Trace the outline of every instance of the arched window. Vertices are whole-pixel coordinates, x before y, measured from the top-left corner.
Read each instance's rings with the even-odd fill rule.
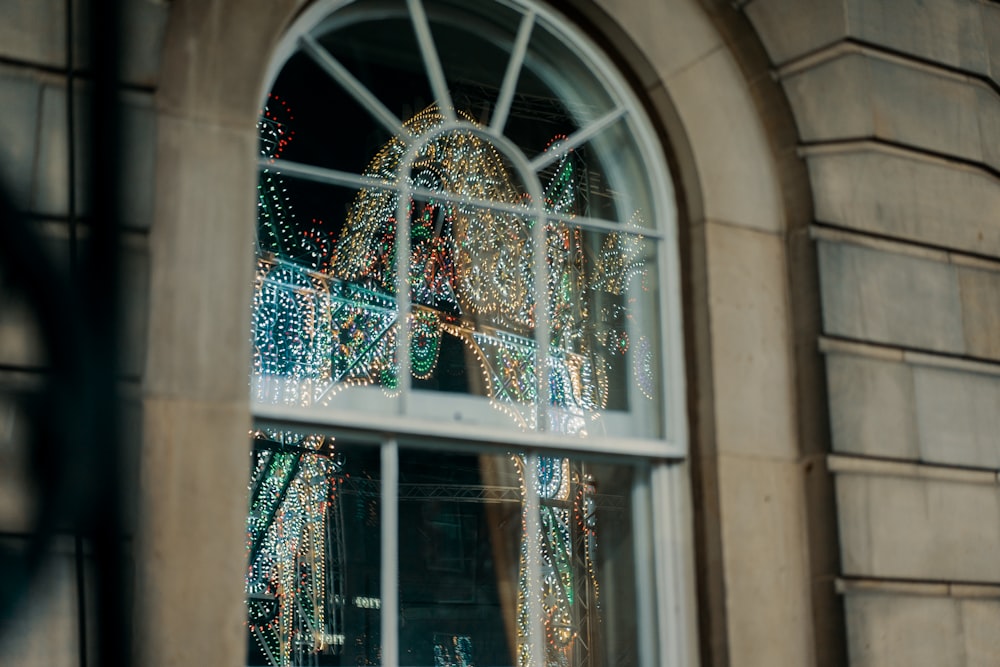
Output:
[[[679,591],[665,535],[674,521],[670,464],[686,450],[674,211],[670,179],[642,109],[607,59],[565,19],[543,5],[528,1],[361,0],[317,2],[300,17],[279,49],[259,124],[261,149],[251,391],[255,418],[248,526],[249,664],[555,665],[662,664],[682,635],[670,613]]]

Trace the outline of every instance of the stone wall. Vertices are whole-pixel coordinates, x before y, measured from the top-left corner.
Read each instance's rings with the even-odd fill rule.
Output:
[[[794,111],[815,200],[812,235],[819,261],[822,331],[816,343],[825,360],[832,454],[827,463],[835,479],[841,562],[838,589],[844,600],[849,660],[851,665],[993,665],[1000,659],[1000,569],[995,565],[1000,548],[1000,99],[1000,4],[975,0],[847,0],[749,0],[741,9],[756,27]]]
[[[0,2],[0,180],[42,241],[53,267],[67,272],[85,255],[90,218],[86,173],[94,147],[87,142],[90,77],[88,72],[89,42],[83,23],[83,7],[74,0],[36,0]],[[121,414],[123,437],[129,452],[129,484],[133,483],[141,432],[141,388],[146,360],[150,264],[149,231],[152,224],[155,152],[151,139],[156,131],[155,95],[169,6],[156,0],[131,0],[126,5],[121,130],[128,186],[122,193],[121,271],[123,276],[120,302],[123,318],[118,366],[123,402]],[[0,628],[0,665],[79,665],[87,659],[80,647],[86,645],[93,665],[93,625],[94,583],[89,574],[89,550],[70,535],[56,536],[51,561],[43,571],[44,583],[32,590],[12,626]],[[9,548],[25,543],[30,529],[31,490],[24,485],[26,423],[23,411],[14,405],[15,398],[34,391],[46,378],[48,359],[39,342],[37,324],[15,284],[0,285],[0,475],[0,537]],[[136,514],[131,506],[127,510],[130,532],[135,526]],[[66,320],[64,335],[73,336],[74,323]]]

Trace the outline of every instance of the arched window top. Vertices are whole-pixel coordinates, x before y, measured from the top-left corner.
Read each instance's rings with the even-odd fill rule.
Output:
[[[578,31],[541,4],[525,1],[359,0],[318,2],[303,14],[279,49],[261,122],[257,286],[254,308],[253,401],[257,416],[440,433],[489,438],[500,429],[552,446],[631,447],[633,452],[680,455],[684,441],[674,208],[671,182],[642,109],[604,56]]]

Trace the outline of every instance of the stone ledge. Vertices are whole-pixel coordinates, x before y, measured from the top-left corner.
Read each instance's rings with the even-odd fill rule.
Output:
[[[837,593],[843,595],[872,594],[912,595],[919,596],[985,599],[1000,598],[1000,585],[988,584],[971,584],[940,582],[901,581],[897,580],[875,579],[836,578],[835,585]]]
[[[853,245],[898,255],[902,255],[944,263],[950,263],[951,259],[949,251],[937,249],[905,242],[875,237],[862,233],[815,225],[810,226],[810,238],[814,240]],[[991,264],[996,271],[1000,271],[1000,260]]]
[[[1000,474],[997,470],[935,465],[911,462],[832,454],[827,456],[827,464],[830,471],[835,474],[868,475],[884,477],[896,477],[968,484],[1000,485]]]
[[[1000,376],[1000,362],[981,361],[946,355],[940,355],[893,346],[845,340],[821,336],[818,343],[818,350],[824,354],[845,354],[886,361],[906,363],[910,365],[934,367],[995,376]]]
[[[875,58],[898,65],[904,66],[954,80],[954,81],[979,85],[991,91],[995,89],[982,76],[945,66],[932,64],[922,60],[917,60],[869,45],[848,41],[840,41],[829,45],[795,60],[788,62],[773,70],[776,78],[782,79],[797,75],[841,57],[849,55],[860,55]]]

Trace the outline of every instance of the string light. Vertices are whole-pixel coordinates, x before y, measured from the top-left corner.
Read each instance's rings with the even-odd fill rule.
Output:
[[[611,375],[630,369],[642,395],[653,400],[656,383],[651,343],[643,336],[634,347],[628,333],[634,324],[637,288],[645,289],[647,242],[639,234],[589,232],[565,222],[547,222],[544,238],[550,348],[542,351],[535,340],[534,250],[528,197],[501,154],[477,133],[462,129],[439,134],[425,144],[406,177],[414,188],[447,193],[448,198],[409,201],[409,273],[405,282],[412,308],[403,325],[413,378],[430,379],[438,371],[444,335],[458,339],[479,368],[485,398],[522,430],[539,429],[540,382],[548,382],[547,431],[583,437],[608,403]],[[399,391],[396,236],[398,193],[377,187],[358,190],[338,238],[320,219],[299,224],[281,174],[265,166],[258,187],[258,262],[253,309],[253,391],[257,401],[291,405],[330,405],[338,394],[352,387],[377,386],[391,396]],[[249,630],[272,665],[295,664],[303,654],[340,650],[345,642],[342,625],[343,599],[326,593],[339,585],[331,580],[329,531],[343,543],[336,525],[342,460],[330,456],[320,436],[262,430],[254,437],[287,446],[255,456],[247,529]],[[569,458],[539,457],[536,473],[539,508],[539,553],[527,553],[528,510],[523,506],[517,601],[518,665],[531,665],[528,602],[541,605],[546,643],[545,665],[569,665],[578,630],[573,558],[579,554],[586,563],[588,587],[597,595],[595,504],[592,482],[573,483]],[[546,172],[545,211],[572,217],[582,205],[578,194],[585,165],[579,153],[569,149]],[[293,115],[284,101],[272,95],[260,119],[261,156],[277,160],[293,139]],[[363,174],[395,182],[407,147],[395,137],[376,153]],[[419,138],[437,129],[446,119],[433,105],[404,123],[407,134]],[[443,658],[471,664],[471,639],[454,636],[449,647],[434,645]],[[526,495],[523,455],[512,455],[524,499]],[[537,559],[542,582],[527,581],[532,559]],[[472,200],[497,202],[505,211],[473,205]],[[558,150],[567,137],[559,135],[545,149]],[[584,537],[581,555],[574,544],[574,532]],[[509,206],[526,206],[525,215],[509,212]]]

